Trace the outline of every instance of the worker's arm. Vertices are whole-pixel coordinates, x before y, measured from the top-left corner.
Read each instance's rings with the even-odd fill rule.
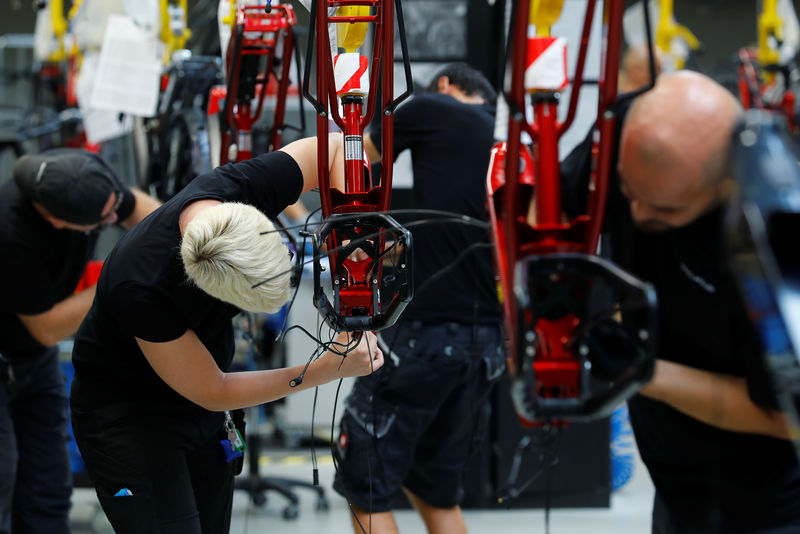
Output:
[[[36,314],[17,314],[20,320],[34,339],[45,346],[52,346],[76,332],[80,324],[90,308],[94,298],[96,286],[94,285],[57,303],[47,311]]]
[[[383,355],[378,348],[375,335],[370,332],[364,333],[355,348],[344,357],[329,351],[310,364],[301,384],[291,388],[290,382],[300,376],[303,371],[304,365],[277,369],[228,373],[221,371],[212,356],[192,330],[187,330],[181,337],[167,342],[150,342],[135,338],[149,363],[161,379],[184,397],[210,411],[220,411],[248,407],[276,400],[294,392],[318,386],[338,378],[366,375],[383,366]],[[342,333],[337,340],[345,344],[348,334]]]
[[[698,420],[725,430],[746,433],[760,434],[781,439],[792,439],[784,414],[778,411],[765,408],[754,403],[749,396],[746,380],[744,378],[710,372],[659,359],[656,364],[653,380],[641,389],[640,394],[665,403],[685,414]]]
[[[129,229],[133,227],[161,205],[161,202],[157,199],[137,189],[131,189],[135,199],[134,209],[128,217],[119,223],[126,229]]]
[[[376,146],[369,133],[365,133],[363,136],[363,145],[371,164],[373,164],[381,162],[381,154],[380,150]]]
[[[301,170],[303,177],[303,193],[319,187],[317,160],[317,137],[310,137],[297,140],[279,149],[289,154],[297,163]],[[328,135],[328,159],[330,175],[330,186],[344,191],[344,158],[343,141],[341,132],[335,132]]]

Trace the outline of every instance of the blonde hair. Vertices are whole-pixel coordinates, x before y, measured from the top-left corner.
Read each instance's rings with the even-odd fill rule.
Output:
[[[186,227],[181,246],[181,254],[185,270],[190,279],[204,292],[247,311],[272,313],[277,311],[288,301],[290,292],[290,263],[288,252],[272,222],[254,206],[238,203],[223,203],[198,212]]]

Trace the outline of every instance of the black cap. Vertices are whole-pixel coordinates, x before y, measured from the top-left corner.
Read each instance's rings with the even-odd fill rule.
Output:
[[[44,206],[53,216],[73,224],[88,225],[99,223],[103,218],[103,210],[111,194],[119,189],[113,172],[98,155],[79,149],[54,149],[35,155],[27,155],[20,158],[15,164],[13,174],[15,183],[28,198]]]

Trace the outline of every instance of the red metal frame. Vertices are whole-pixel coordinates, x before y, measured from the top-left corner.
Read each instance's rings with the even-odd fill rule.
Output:
[[[333,289],[333,303],[326,297],[320,281],[320,264],[315,264],[315,304],[334,328],[350,330],[379,329],[392,325],[411,297],[411,286],[406,284],[392,295],[382,294],[383,254],[387,246],[387,239],[402,242],[404,277],[410,277],[411,234],[382,211],[389,210],[392,180],[393,146],[393,110],[410,92],[393,99],[394,73],[393,67],[395,8],[394,0],[323,0],[312,4],[312,19],[316,56],[316,100],[304,89],[305,95],[317,109],[317,140],[319,189],[324,222],[315,235],[315,257],[327,254],[330,260]],[[342,91],[340,112],[328,31],[329,24],[371,23],[373,28],[372,56],[368,61],[370,88],[378,88],[378,75],[383,89],[379,106],[373,92],[364,102],[364,95]],[[376,112],[380,112],[382,129],[381,156],[383,162],[379,184],[373,184],[364,154],[363,139],[364,130]],[[329,123],[331,119],[342,131],[344,146],[344,191],[331,185],[329,153]],[[360,6],[369,8],[369,14],[350,16],[329,15],[329,8]],[[406,70],[407,83],[410,90],[410,73],[402,30],[402,13],[397,13]],[[364,240],[363,254],[355,255],[347,244]],[[306,64],[306,85],[310,66],[310,56]],[[320,251],[324,243],[328,252]]]
[[[261,116],[265,97],[275,83],[276,103],[269,150],[275,150],[281,146],[282,136],[281,126],[284,122],[289,84],[289,75],[295,43],[292,28],[297,22],[293,8],[287,4],[274,4],[269,13],[264,12],[266,5],[239,5],[226,56],[228,84],[222,95],[219,87],[215,92],[216,97],[231,95],[225,101],[223,113],[225,125],[221,134],[222,141],[220,163],[228,163],[230,145],[237,147],[235,162],[252,158],[252,129]],[[247,56],[265,57],[263,70],[259,73],[243,73],[243,59]],[[246,90],[240,95],[240,85],[243,75],[256,76],[253,91]],[[283,46],[279,74],[274,70],[277,44],[282,40]],[[258,37],[251,37],[252,33],[258,33]],[[253,111],[253,99],[257,102]]]
[[[392,90],[394,85],[393,58],[394,34],[394,13],[392,0],[324,0],[316,10],[317,95],[324,111],[318,110],[317,124],[319,185],[323,217],[338,213],[386,211],[390,203],[392,172],[392,164],[381,165],[380,185],[372,187],[364,173],[362,150],[364,129],[370,123],[376,108],[376,99],[370,98],[364,111],[363,100],[356,99],[344,105],[343,118],[339,113],[333,73],[333,66],[327,29],[330,23],[374,23],[374,35],[370,77],[370,87],[377,87],[380,72],[383,91],[381,107],[383,134],[381,148],[382,161],[393,162],[393,112],[386,113],[392,102]],[[331,117],[344,134],[346,142],[350,141],[352,149],[346,152],[345,191],[331,188],[328,155],[328,117]],[[367,6],[374,9],[375,14],[359,17],[328,16],[328,9],[341,6]]]
[[[506,97],[510,111],[507,143],[497,144],[493,151],[487,183],[488,207],[495,240],[495,261],[502,292],[506,335],[510,345],[509,366],[513,378],[525,372],[521,367],[528,365],[519,336],[521,330],[535,332],[537,347],[535,359],[531,357],[535,380],[529,395],[576,400],[581,396],[581,364],[567,343],[579,322],[571,313],[556,321],[533,316],[528,309],[519,310],[515,295],[520,275],[519,262],[527,257],[566,254],[592,255],[596,253],[603,220],[614,146],[615,117],[610,107],[617,100],[617,80],[622,33],[623,0],[603,1],[603,42],[600,69],[597,130],[592,147],[592,160],[587,212],[567,222],[562,219],[558,141],[573,121],[583,80],[583,73],[596,2],[588,0],[567,116],[563,122],[558,121],[558,95],[556,91],[535,91],[527,104],[524,82],[531,0],[517,0],[515,4],[511,42],[511,78],[509,91]],[[535,186],[535,222],[528,222],[528,213]],[[530,149],[522,144],[520,137],[524,131],[533,141]],[[526,119],[527,106],[532,107],[534,120],[530,124]],[[519,412],[522,423],[532,425],[536,422]]]
[[[789,85],[787,80],[783,79],[784,87],[780,102],[770,104],[765,102],[764,95],[769,88],[764,82],[761,73],[763,66],[759,64],[755,48],[741,48],[738,54],[739,62],[737,68],[737,85],[741,104],[746,109],[764,109],[779,113],[785,118],[791,132],[795,134],[800,133],[800,126],[797,121],[796,110],[796,95]]]

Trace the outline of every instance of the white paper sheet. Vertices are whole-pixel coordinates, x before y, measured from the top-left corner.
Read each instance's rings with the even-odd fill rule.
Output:
[[[147,31],[137,26],[130,17],[113,15],[109,18],[89,105],[90,109],[120,111],[129,114],[148,117],[155,114],[159,90],[161,70],[161,63],[158,53],[157,40]]]
[[[100,110],[91,108],[89,104],[96,75],[99,58],[97,54],[90,53],[84,57],[76,86],[76,93],[84,127],[88,142],[93,143],[99,143],[129,133],[133,125],[133,117],[129,115],[124,115],[118,110]]]

